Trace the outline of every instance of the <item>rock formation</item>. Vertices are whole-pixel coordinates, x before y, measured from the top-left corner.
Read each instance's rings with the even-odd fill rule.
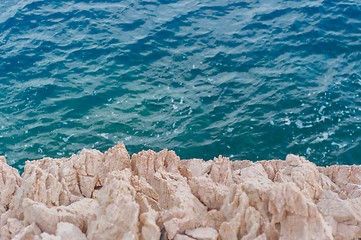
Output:
[[[254,162],[248,161],[232,161],[221,156],[211,161],[204,161],[199,159],[181,160],[173,151],[163,150],[157,153],[153,151],[143,151],[130,157],[124,145],[119,143],[104,154],[96,150],[83,150],[80,154],[60,159],[45,158],[41,160],[26,162],[22,176],[5,162],[5,158],[0,157],[0,239],[35,240],[48,239],[61,240],[80,239],[103,240],[126,239],[146,240],[167,239],[185,240],[192,239],[212,240],[253,239],[263,240],[268,239],[361,239],[361,166],[341,166],[319,167],[303,158],[293,155],[288,155],[285,161],[275,160]]]

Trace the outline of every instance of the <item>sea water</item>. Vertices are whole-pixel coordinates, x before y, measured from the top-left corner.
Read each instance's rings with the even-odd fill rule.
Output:
[[[319,165],[340,164],[361,164],[361,2],[357,0],[342,1],[220,0],[124,0],[120,1],[72,0],[0,0],[0,155],[5,155],[9,163],[21,170],[25,160],[38,159],[44,156],[67,157],[85,148],[94,148],[104,151],[118,142],[125,143],[130,154],[145,149],[159,150],[165,148],[174,150],[182,158],[197,158],[210,159],[221,154],[232,159],[284,159],[287,152],[302,155]]]

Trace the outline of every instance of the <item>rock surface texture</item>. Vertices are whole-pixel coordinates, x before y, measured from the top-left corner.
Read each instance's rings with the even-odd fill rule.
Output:
[[[130,157],[124,145],[119,144],[104,153],[94,150],[84,150],[79,154],[69,158],[55,159],[47,158],[26,163],[22,176],[5,162],[5,158],[0,157],[0,239],[37,240],[46,239],[63,240],[80,239],[103,240],[126,239],[174,239],[178,240],[199,239],[205,240],[296,239],[361,239],[361,166],[342,166],[318,167],[304,158],[289,154],[285,161],[275,160],[254,162],[248,161],[232,161],[221,156],[211,161],[204,161],[199,159],[181,160],[173,151],[163,150],[159,152],[143,151]]]

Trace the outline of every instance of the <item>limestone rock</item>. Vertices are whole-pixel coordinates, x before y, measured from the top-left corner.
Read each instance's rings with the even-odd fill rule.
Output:
[[[7,210],[15,192],[18,188],[19,188],[21,179],[17,170],[8,165],[7,165],[6,161],[4,157],[0,157],[0,190],[1,188],[0,195],[0,214],[1,214]]]
[[[136,203],[135,198],[136,191],[132,186],[130,182],[131,173],[129,168],[122,171],[117,171],[109,178],[107,178],[102,189],[96,194],[95,198],[99,203],[99,207],[96,218],[95,220],[89,223],[89,227],[87,233],[87,237],[94,240],[101,239],[139,239],[138,235],[139,229],[138,230],[139,205]]]
[[[185,234],[195,239],[204,240],[217,240],[218,236],[218,232],[214,229],[209,227],[204,227],[206,228],[201,228],[186,230]]]
[[[100,183],[103,184],[108,173],[112,172],[113,171],[120,171],[126,168],[130,168],[130,157],[126,149],[124,144],[120,143],[115,146],[107,151],[103,156],[100,167],[99,172]]]
[[[232,174],[231,163],[229,159],[221,156],[217,157],[219,158],[214,158],[213,162],[214,162],[211,168],[210,175],[211,179],[216,183],[221,183],[226,185],[230,185],[233,181]]]
[[[192,238],[186,235],[182,234],[176,234],[176,237],[175,235],[174,240],[194,240],[194,238]]]
[[[361,196],[361,187],[360,189],[361,181],[361,166],[351,165],[353,166],[342,166],[337,165],[331,166],[325,168],[321,167],[317,169],[325,175],[334,183],[339,187],[339,190],[337,191],[341,198],[352,198]]]
[[[279,235],[280,233],[280,239],[332,239],[331,227],[327,225],[316,205],[311,199],[304,195],[302,193],[299,188],[298,189],[294,183],[283,183],[274,185],[270,193],[269,210],[272,215],[271,224],[279,224],[280,228]]]
[[[133,172],[140,177],[144,177],[151,185],[154,178],[154,174],[162,170],[166,172],[173,173],[179,173],[178,168],[180,164],[180,158],[173,151],[163,150],[158,153],[149,150],[147,151],[143,151],[137,154],[133,154],[131,161],[131,164]]]
[[[189,179],[193,177],[197,177],[205,175],[210,173],[213,163],[213,161],[205,161],[201,159],[192,159],[188,160],[182,160],[180,163],[180,167],[178,168],[182,175],[188,179]]]
[[[73,155],[71,159],[73,163],[73,168],[76,170],[78,183],[80,191],[83,196],[88,198],[92,196],[96,184],[99,178],[99,169],[103,156],[103,154],[98,151],[94,150],[84,150],[78,155]]]
[[[87,239],[85,235],[78,227],[73,224],[66,222],[59,222],[57,225],[56,236],[60,237],[61,239],[72,240],[85,240]]]
[[[12,238],[14,240],[23,240],[32,239],[36,239],[37,236],[41,234],[41,230],[39,229],[35,223],[33,223],[27,226],[22,229],[21,230],[17,235]]]
[[[85,150],[68,158],[55,159],[47,158],[36,161],[26,162],[24,172],[21,177],[15,169],[6,164],[5,158],[0,157],[0,239],[68,240],[75,239],[133,239],[138,240],[174,239],[178,240],[207,239],[227,240],[238,239],[246,240],[287,239],[361,239],[361,166],[340,166],[318,167],[304,158],[289,154],[285,160],[275,160],[254,162],[248,161],[232,161],[221,156],[210,161],[198,159],[181,160],[173,151],[163,150],[159,152],[143,151],[130,157],[124,145],[118,144],[104,153],[94,150]]]
[[[86,232],[88,225],[90,221],[95,220],[97,212],[99,208],[99,204],[96,200],[85,198],[76,202],[75,202],[70,205],[66,206],[57,206],[49,207],[42,203],[36,202],[29,199],[25,199],[23,204],[24,214],[24,220],[23,220],[25,224],[36,223],[42,231],[53,234],[55,234],[57,227],[60,222],[65,222],[72,223],[84,232]]]
[[[320,212],[323,216],[326,222],[332,229],[332,233],[335,239],[355,239],[360,238],[361,234],[361,229],[359,228],[361,225],[361,212],[354,207],[360,207],[360,200],[356,202],[352,201],[346,201],[339,198],[337,194],[331,191],[325,191],[320,197],[319,201],[317,203],[318,208]]]
[[[198,176],[200,177],[196,177],[192,178],[189,182],[189,185],[191,189],[193,194],[209,209],[219,209],[223,203],[225,197],[228,191],[228,187],[222,184],[214,183],[212,179],[210,177],[206,176]]]

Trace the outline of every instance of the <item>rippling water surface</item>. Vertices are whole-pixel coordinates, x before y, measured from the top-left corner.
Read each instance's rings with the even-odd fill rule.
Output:
[[[25,160],[42,158],[42,156],[65,157],[84,148],[96,148],[104,151],[117,142],[124,142],[131,153],[148,148],[158,150],[165,148],[173,149],[183,158],[196,157],[209,159],[220,154],[236,159],[260,159],[283,158],[288,152],[303,155],[318,164],[361,164],[361,1],[288,1],[262,0],[258,1],[206,0],[93,1],[65,0],[1,0],[0,8],[0,155],[5,155],[10,163],[21,169]]]

